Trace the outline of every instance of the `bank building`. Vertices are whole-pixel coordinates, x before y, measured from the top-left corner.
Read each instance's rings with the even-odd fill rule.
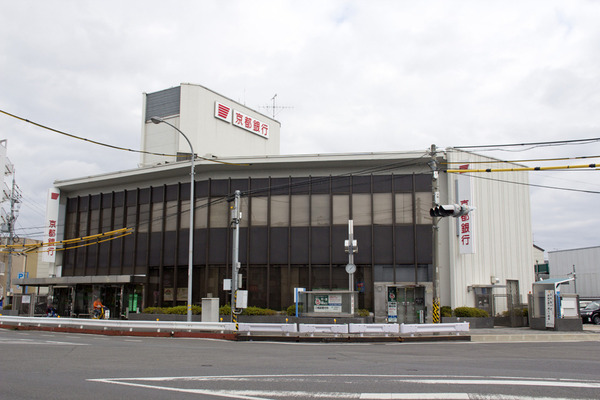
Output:
[[[294,304],[297,288],[332,297],[313,296],[320,306],[310,309],[316,314],[334,311],[341,293],[351,293],[353,310],[366,309],[373,313],[376,322],[432,322],[436,306],[472,306],[495,314],[507,309],[507,301],[524,302],[534,280],[533,253],[528,177],[527,172],[503,172],[483,180],[475,173],[457,173],[460,169],[497,167],[499,160],[454,148],[387,151],[379,153],[280,155],[281,126],[278,121],[202,86],[185,84],[143,95],[141,153],[138,168],[55,182],[48,195],[47,230],[55,241],[94,236],[95,244],[84,246],[62,244],[63,249],[44,253],[39,257],[46,275],[18,280],[19,284],[47,289],[62,315],[82,316],[88,313],[94,298],[100,296],[114,319],[148,307],[186,305],[190,286],[192,304],[201,304],[203,298],[218,298],[221,305],[230,302],[231,294],[224,282],[232,278],[233,246],[232,199],[239,192],[239,287],[247,292],[247,305],[283,310]],[[476,209],[459,217],[432,217],[430,211],[437,204],[465,205]],[[353,254],[352,277],[349,281],[349,221],[359,251]],[[196,152],[191,175],[191,147]],[[192,280],[187,282],[191,264]],[[192,222],[193,242],[189,241]],[[189,219],[192,201],[193,221]],[[192,195],[190,174],[194,183]]]

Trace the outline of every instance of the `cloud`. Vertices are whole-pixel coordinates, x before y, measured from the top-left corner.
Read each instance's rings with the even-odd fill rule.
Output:
[[[433,142],[439,146],[529,142],[599,136],[600,78],[600,4],[592,1],[567,1],[527,2],[433,1],[425,3],[384,1],[215,1],[166,3],[154,1],[59,2],[1,2],[0,8],[0,79],[0,108],[48,126],[92,139],[129,148],[140,148],[142,94],[188,82],[201,84],[269,115],[274,93],[281,108],[275,117],[282,122],[282,153],[312,153],[427,149]],[[69,139],[0,115],[0,138],[8,138],[8,154],[17,169],[19,185],[29,200],[45,207],[44,193],[54,180],[136,167],[139,158],[136,154],[105,149]],[[600,221],[581,212],[596,195],[533,189],[531,203],[536,244],[547,248],[598,244],[593,237],[580,234],[577,228],[588,229],[590,221]],[[509,159],[600,154],[598,143],[585,146],[534,149],[527,152],[487,153]],[[543,173],[545,178],[560,186],[592,187],[599,182],[595,172],[588,172],[581,181],[569,173]],[[538,210],[552,208],[552,217]],[[24,224],[29,216],[22,211],[20,218]],[[532,183],[542,179],[531,175]],[[577,207],[563,207],[569,201]]]

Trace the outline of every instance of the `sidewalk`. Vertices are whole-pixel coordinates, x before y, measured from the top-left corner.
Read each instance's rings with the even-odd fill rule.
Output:
[[[559,332],[548,330],[535,330],[528,327],[513,328],[507,327],[497,327],[490,329],[478,329],[470,330],[471,342],[561,342],[584,341],[600,341],[600,325],[583,324],[583,331],[573,332]]]

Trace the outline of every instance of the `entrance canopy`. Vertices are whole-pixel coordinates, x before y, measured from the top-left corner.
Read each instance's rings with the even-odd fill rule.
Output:
[[[27,286],[63,286],[103,284],[119,284],[140,283],[144,283],[146,279],[146,275],[103,275],[99,276],[75,276],[63,277],[41,278],[31,278],[13,279],[12,283],[16,285]]]

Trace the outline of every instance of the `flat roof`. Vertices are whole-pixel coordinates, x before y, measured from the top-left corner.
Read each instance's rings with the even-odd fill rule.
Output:
[[[364,166],[379,165],[383,162],[396,160],[400,161],[417,160],[425,167],[429,161],[429,151],[423,151],[346,153],[328,154],[267,155],[263,156],[241,156],[217,158],[210,160],[205,158],[195,159],[195,173],[228,172],[226,171],[237,172],[248,167],[249,171],[264,169],[279,169],[284,168],[293,169],[308,168],[317,164],[322,164],[323,166],[343,168],[359,163]],[[179,162],[166,163],[77,178],[62,180],[57,180],[53,183],[56,188],[66,190],[83,190],[116,181],[127,184],[140,182],[150,175],[155,179],[179,177],[188,173],[190,166],[190,161],[177,161]],[[400,163],[398,167],[403,167]]]

